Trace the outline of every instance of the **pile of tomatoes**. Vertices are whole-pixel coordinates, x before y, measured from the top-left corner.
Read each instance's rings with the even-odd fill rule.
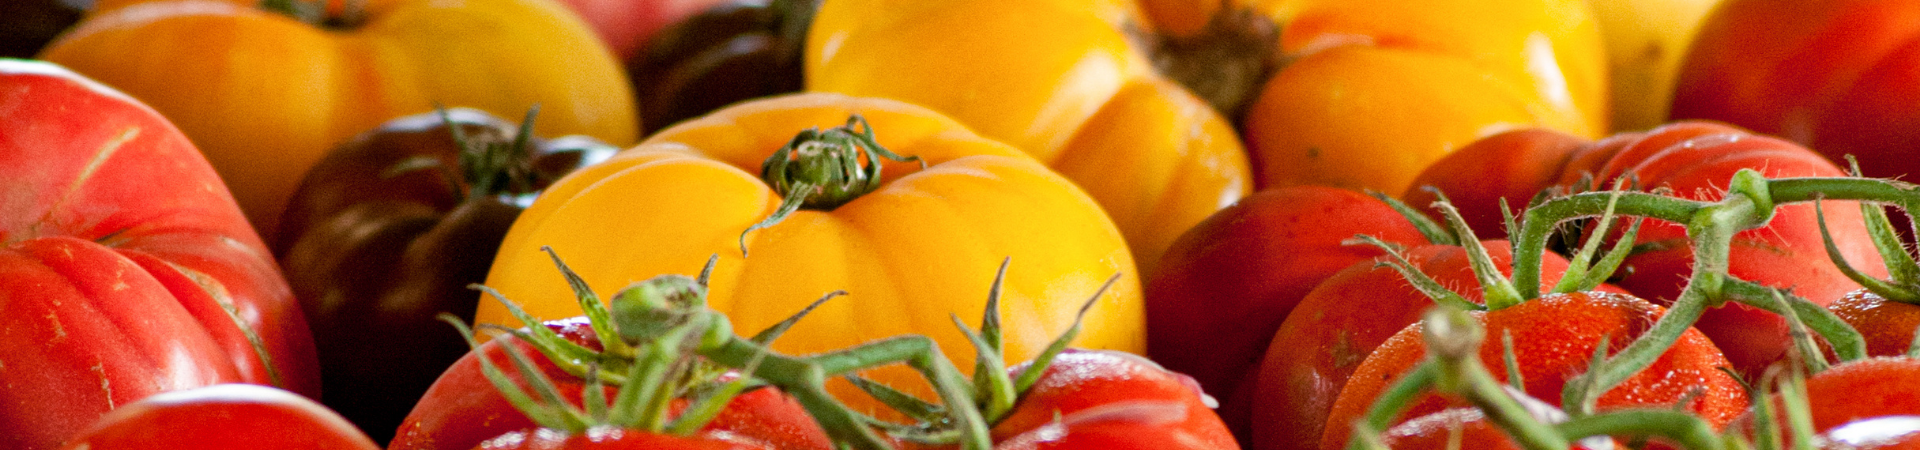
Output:
[[[1908,149],[1920,144],[1920,3],[1902,0],[1130,0],[93,0],[25,0],[0,9],[0,47],[0,67],[0,447],[27,449],[215,448],[416,449],[701,448],[757,449],[900,448],[1920,448],[1920,264],[1909,247],[1920,189],[1899,179],[1920,169]]]

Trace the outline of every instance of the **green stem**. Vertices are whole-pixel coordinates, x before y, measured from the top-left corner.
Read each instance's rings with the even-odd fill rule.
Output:
[[[1684,223],[1707,203],[1642,192],[1632,192],[1617,194],[1610,192],[1587,192],[1549,200],[1527,210],[1520,225],[1522,231],[1517,238],[1512,266],[1512,282],[1524,300],[1540,297],[1541,259],[1546,252],[1547,240],[1561,223],[1576,219],[1603,215],[1609,203],[1618,199],[1614,209],[1615,213]]]
[[[747,253],[744,237],[752,231],[774,226],[799,209],[830,210],[875,190],[881,185],[882,159],[905,162],[918,161],[924,169],[925,162],[916,157],[898,155],[880,145],[875,138],[873,128],[859,114],[851,115],[845,125],[825,130],[812,129],[804,130],[762,163],[761,178],[775,192],[782,196],[782,203],[773,214],[742,232],[740,240],[743,256]]]
[[[971,450],[984,450],[991,447],[987,425],[977,409],[970,407],[972,395],[967,389],[968,381],[943,355],[931,339],[923,336],[911,335],[892,338],[846,350],[809,358],[796,358],[768,352],[762,347],[746,339],[731,339],[720,346],[702,349],[701,354],[723,365],[740,368],[757,354],[765,354],[752,375],[789,390],[830,434],[861,449],[886,449],[888,445],[869,429],[861,418],[825,391],[824,382],[831,375],[903,361],[927,378],[935,387],[953,422],[961,431],[962,447]]]
[[[1787,295],[1786,299],[1794,314],[1810,329],[1826,340],[1840,361],[1851,361],[1867,357],[1866,345],[1863,337],[1857,330],[1826,308],[1798,296]],[[1723,294],[1727,295],[1729,300],[1778,314],[1785,313],[1772,298],[1773,288],[1742,280],[1733,280],[1724,286]]]

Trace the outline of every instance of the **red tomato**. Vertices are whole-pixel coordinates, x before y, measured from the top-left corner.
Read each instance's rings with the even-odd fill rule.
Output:
[[[171,450],[175,449],[230,450],[275,449],[280,450],[372,450],[380,448],[344,418],[309,399],[280,389],[248,384],[221,384],[158,394],[124,406],[103,417],[64,445],[62,450]]]
[[[1865,342],[1868,356],[1905,356],[1913,342],[1916,330],[1920,328],[1920,305],[1889,300],[1863,288],[1850,293],[1828,305],[1829,310],[1860,332]]]
[[[1054,359],[1034,385],[1021,396],[1018,406],[991,428],[996,450],[1041,449],[1091,449],[1216,450],[1240,448],[1225,425],[1212,410],[1211,401],[1192,378],[1167,370],[1148,360],[1125,352],[1069,349]],[[1024,364],[1008,371],[1016,378],[1030,365]]]
[[[1440,199],[1429,188],[1436,189],[1447,196],[1478,236],[1484,239],[1502,239],[1507,238],[1503,213],[1500,209],[1502,199],[1516,215],[1534,196],[1560,179],[1562,170],[1578,149],[1586,145],[1586,140],[1567,134],[1543,128],[1523,128],[1482,138],[1445,156],[1422,171],[1402,198],[1410,205],[1431,212],[1425,207]]]
[[[1355,369],[1383,342],[1422,318],[1423,313],[1434,306],[1434,300],[1410,286],[1400,272],[1380,264],[1385,257],[1355,263],[1324,281],[1304,298],[1274,335],[1261,364],[1252,391],[1252,447],[1259,449],[1315,449],[1333,404]],[[1424,245],[1405,250],[1404,257],[1420,271],[1475,303],[1483,302],[1483,292],[1464,248],[1450,245]],[[1543,291],[1557,282],[1568,266],[1567,260],[1548,253],[1541,260]],[[1482,241],[1494,263],[1504,273],[1510,274],[1512,257],[1508,241]],[[1600,289],[1619,293],[1618,288],[1603,285]]]
[[[1497,337],[1510,332],[1514,344],[1512,350],[1528,394],[1558,407],[1566,380],[1584,371],[1600,339],[1607,338],[1609,353],[1617,352],[1642,334],[1665,313],[1663,308],[1634,297],[1611,293],[1585,292],[1548,295],[1498,310],[1470,313],[1487,331],[1478,356],[1496,378],[1506,381],[1503,343]],[[1599,397],[1597,405],[1601,410],[1636,406],[1670,408],[1679,405],[1717,427],[1734,419],[1747,405],[1747,397],[1740,381],[1717,369],[1728,364],[1715,345],[1696,330],[1688,329],[1670,349],[1648,367]],[[1428,357],[1421,326],[1417,323],[1399,331],[1357,367],[1333,406],[1320,442],[1323,449],[1342,449],[1351,435],[1351,424],[1360,417],[1386,387]],[[1451,407],[1455,402],[1431,393],[1416,398],[1402,417],[1417,417]]]
[[[1388,448],[1399,450],[1429,449],[1438,450],[1472,449],[1483,450],[1520,450],[1522,447],[1509,438],[1508,434],[1488,421],[1482,411],[1476,408],[1450,408],[1401,423],[1383,433],[1382,440]],[[1593,448],[1625,448],[1617,445],[1611,446],[1598,445],[1591,446],[1575,444],[1572,448],[1582,450]],[[1603,439],[1602,443],[1612,443]]]
[[[1343,242],[1361,233],[1406,246],[1427,241],[1403,216],[1379,200],[1354,191],[1327,187],[1300,186],[1260,191],[1212,215],[1182,235],[1163,256],[1159,272],[1146,283],[1148,355],[1170,369],[1193,376],[1207,392],[1226,397],[1220,414],[1238,434],[1247,433],[1250,415],[1241,384],[1256,369],[1273,334],[1303,297],[1324,279],[1353,264],[1383,254],[1372,246],[1347,246]]]
[[[1461,211],[1490,211],[1497,216],[1500,197],[1515,205],[1524,205],[1535,192],[1557,186],[1571,190],[1589,178],[1593,187],[1607,188],[1622,178],[1643,190],[1667,188],[1677,196],[1697,200],[1719,200],[1733,174],[1742,169],[1754,169],[1769,177],[1807,177],[1844,176],[1848,173],[1807,148],[1772,137],[1757,135],[1723,124],[1695,121],[1673,123],[1642,133],[1621,133],[1574,150],[1559,170],[1558,181],[1530,188],[1517,186],[1502,189],[1498,196],[1465,195],[1454,198]],[[1728,272],[1735,277],[1773,287],[1791,288],[1793,293],[1824,305],[1860,287],[1834,266],[1826,255],[1813,204],[1780,205],[1767,226],[1742,232],[1733,238]],[[1619,270],[1616,284],[1642,298],[1668,303],[1681,292],[1692,269],[1692,248],[1686,244],[1684,225],[1656,220],[1646,222],[1636,242],[1652,248],[1632,254]],[[1787,326],[1779,316],[1740,304],[1710,309],[1695,326],[1721,348],[1737,370],[1752,374],[1783,358],[1789,343]],[[1823,205],[1836,244],[1850,264],[1871,276],[1884,277],[1885,271],[1854,202],[1829,201]],[[1571,137],[1534,136],[1523,139],[1511,137],[1473,145],[1481,150],[1461,156],[1471,161],[1522,160]],[[1472,184],[1471,180],[1461,180],[1448,185]],[[1442,167],[1461,167],[1443,160]]]
[[[319,395],[314,346],[298,306],[261,240],[249,226],[216,174],[185,137],[161,115],[127,96],[49,63],[0,59],[0,177],[0,318],[0,358],[7,370],[0,370],[0,397],[0,448],[48,449],[112,409],[159,392],[227,382],[273,383],[277,374],[282,386],[309,396]]]
[[[1920,360],[1902,357],[1875,357],[1837,364],[1804,380],[1812,429],[1841,442],[1878,441],[1878,446],[1862,445],[1856,448],[1908,448],[1920,439],[1920,422],[1920,412],[1920,388],[1913,381],[1920,378]],[[1791,434],[1779,394],[1770,396],[1777,430]],[[1752,432],[1754,416],[1751,410],[1729,426]],[[1891,446],[1903,442],[1907,447]]]
[[[437,380],[402,423],[388,450],[465,450],[507,433],[538,428],[535,424],[506,400],[485,377],[476,355],[484,354],[525,389],[527,385],[518,373],[510,369],[514,365],[501,346],[509,341],[527,355],[539,355],[537,351],[520,339],[501,337],[489,341],[460,359]],[[745,392],[734,398],[722,412],[704,427],[698,436],[705,437],[728,435],[727,439],[781,449],[832,449],[827,436],[795,400],[776,389],[762,388]],[[571,404],[579,405],[585,382],[542,358],[531,358],[546,377],[554,381]],[[597,351],[599,343],[585,317],[550,321],[544,325],[571,341]],[[686,402],[677,399],[672,408],[677,412]],[[608,387],[607,400],[614,398],[613,388]]]
[[[1912,178],[1920,173],[1920,159],[1912,158],[1912,149],[1920,146],[1920,109],[1913,106],[1920,98],[1920,3],[1906,0],[1725,0],[1703,20],[1695,41],[1679,68],[1672,108],[1672,118],[1718,120],[1789,139],[1812,148],[1839,162],[1844,155],[1857,156],[1867,176]]]

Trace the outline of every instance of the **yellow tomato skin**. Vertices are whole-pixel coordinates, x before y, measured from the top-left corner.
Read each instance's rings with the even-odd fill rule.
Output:
[[[550,0],[467,0],[456,3],[416,0],[371,1],[363,23],[351,29],[334,30],[311,25],[234,0],[151,0],[104,2],[72,31],[39,55],[137,97],[172,119],[207,155],[257,229],[270,237],[286,201],[308,168],[333,145],[392,118],[430,111],[437,105],[472,107],[515,118],[536,104],[542,108],[535,128],[543,135],[586,134],[614,143],[634,142],[638,133],[637,113],[623,72],[580,20]]]
[[[1130,40],[1125,28],[1144,24],[1137,4],[1113,0],[830,0],[823,3],[811,27],[805,63],[807,90],[897,99],[925,106],[954,118],[983,135],[1016,146],[1085,187],[1102,206],[1116,213],[1113,219],[1133,247],[1134,256],[1148,275],[1166,247],[1180,232],[1252,190],[1252,177],[1244,151],[1225,118],[1197,98],[1165,83]],[[1150,207],[1164,208],[1154,214],[1132,213]]]
[[[1425,165],[1481,136],[1520,126],[1542,126],[1590,138],[1609,129],[1607,62],[1597,26],[1583,0],[1267,0],[1251,8],[1262,11],[1283,27],[1280,49],[1287,64],[1268,83],[1241,126],[1258,166],[1257,177],[1265,186],[1312,184],[1401,193]]]
[[[774,344],[776,350],[799,355],[824,352],[909,333],[930,335],[964,371],[971,369],[972,347],[949,319],[953,313],[976,326],[1001,259],[1012,259],[1000,302],[1008,361],[1028,360],[1070,324],[1078,308],[1112,275],[1121,278],[1090,312],[1076,346],[1142,352],[1145,346],[1143,307],[1132,259],[1117,230],[1092,200],[1070,182],[1012,147],[979,136],[935,112],[900,102],[818,93],[780,97],[741,104],[665,130],[607,162],[578,171],[555,184],[514,223],[486,282],[543,320],[578,315],[577,302],[541,247],[550,246],[604,298],[630,283],[664,273],[697,274],[710,255],[719,255],[708,298],[710,306],[729,315],[739,333],[750,334],[784,319],[830,291],[844,290],[849,294],[820,306]],[[749,257],[741,256],[740,233],[771,214],[781,200],[757,175],[760,163],[804,128],[842,126],[856,112],[870,123],[880,144],[897,153],[921,157],[927,164],[887,162],[882,187],[830,211],[799,210],[779,224],[747,234]],[[916,392],[926,392],[915,374],[898,367],[871,374],[880,380]],[[495,300],[486,299],[477,311],[476,323],[518,325]]]

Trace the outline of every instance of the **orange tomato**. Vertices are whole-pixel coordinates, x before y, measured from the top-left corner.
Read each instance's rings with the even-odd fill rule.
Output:
[[[615,144],[637,140],[637,115],[622,70],[584,24],[564,7],[547,0],[471,0],[450,4],[427,0],[370,0],[358,18],[345,17],[337,8],[329,26],[306,23],[241,0],[103,0],[76,28],[40,55],[121,90],[154,107],[178,125],[208,157],[232,191],[255,228],[270,236],[286,201],[307,169],[333,145],[393,118],[430,111],[437,105],[472,107],[515,118],[533,104],[542,106],[537,128],[542,135],[587,134]]]
[[[926,109],[895,101],[815,93],[772,98],[740,104],[672,127],[600,164],[583,168],[555,183],[518,218],[505,239],[486,282],[542,320],[580,315],[577,300],[541,246],[549,246],[604,298],[632,282],[667,273],[696,274],[711,254],[719,257],[710,281],[708,306],[730,316],[737,331],[748,335],[785,319],[828,292],[845,289],[849,296],[824,303],[772,345],[776,350],[801,355],[831,351],[907,333],[930,335],[963,370],[972,368],[971,345],[950,319],[950,313],[977,322],[1002,259],[1011,257],[1001,301],[1007,361],[1029,360],[1070,324],[1083,303],[1112,275],[1121,277],[1090,312],[1076,346],[1144,352],[1143,307],[1133,261],[1118,231],[1092,200],[1069,181],[1010,146],[975,135],[957,122]],[[836,207],[797,210],[776,225],[743,233],[775,212],[783,198],[759,175],[761,164],[804,130],[845,125],[853,114],[862,115],[880,146],[926,163],[885,161],[877,188]],[[867,375],[912,392],[930,393],[918,376],[900,366]],[[486,298],[477,310],[476,323],[519,326],[498,301]],[[865,397],[840,384],[844,398]]]

